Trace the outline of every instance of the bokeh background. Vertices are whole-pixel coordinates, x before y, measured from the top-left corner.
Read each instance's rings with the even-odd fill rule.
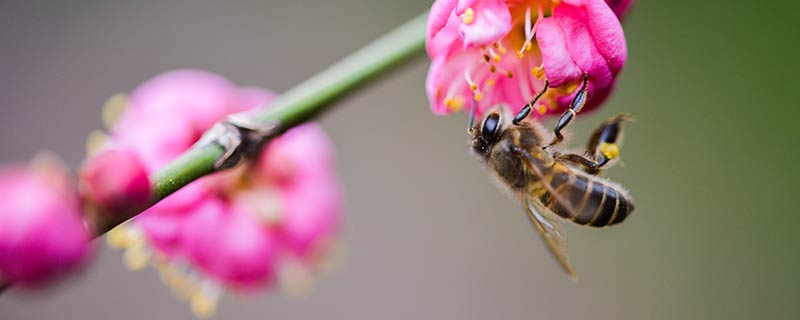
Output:
[[[628,127],[622,164],[610,171],[610,176],[627,186],[636,200],[637,212],[621,226],[602,230],[568,227],[571,256],[582,278],[576,284],[567,280],[548,255],[517,204],[498,191],[468,152],[464,115],[436,118],[429,113],[423,87],[428,60],[420,59],[347,100],[320,120],[337,145],[339,170],[347,191],[346,263],[340,270],[321,279],[310,297],[295,300],[275,291],[252,300],[225,297],[217,315],[219,319],[774,319],[796,319],[800,281],[798,181],[798,53],[797,2],[793,1],[640,1],[625,23],[630,56],[614,97],[601,111],[583,117],[574,125],[579,144],[602,119],[621,111],[635,112],[639,121]],[[0,1],[0,162],[29,159],[41,147],[59,152],[74,166],[82,159],[86,134],[101,126],[100,105],[114,92],[128,91],[155,74],[174,68],[200,68],[218,72],[241,84],[258,85],[283,91],[430,6],[430,1],[309,0],[275,1],[43,1]],[[120,253],[103,249],[96,264],[81,277],[43,294],[7,294],[0,297],[0,319],[194,319],[186,305],[177,301],[152,270],[133,273],[122,267]]]

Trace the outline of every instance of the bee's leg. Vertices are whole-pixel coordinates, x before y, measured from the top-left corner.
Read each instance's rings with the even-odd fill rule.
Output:
[[[584,172],[594,175],[598,174],[602,168],[607,162],[603,163],[588,158],[581,155],[575,154],[565,154],[556,156],[556,159],[560,160],[567,161],[574,163],[582,167]]]
[[[544,86],[542,90],[534,96],[534,98],[519,111],[512,121],[513,125],[521,125],[522,121],[526,119],[530,113],[533,107],[538,100],[548,89],[550,84],[548,80],[545,80]]]
[[[619,144],[621,140],[622,132],[621,126],[622,122],[632,122],[634,119],[632,115],[627,113],[620,113],[604,121],[591,135],[586,148],[586,155],[596,160],[602,166],[619,156]]]
[[[584,74],[582,84],[578,92],[573,99],[569,107],[560,118],[554,130],[555,137],[551,143],[547,147],[555,145],[563,140],[563,135],[561,134],[561,130],[568,126],[580,111],[586,103],[587,97],[588,78],[588,74]]]

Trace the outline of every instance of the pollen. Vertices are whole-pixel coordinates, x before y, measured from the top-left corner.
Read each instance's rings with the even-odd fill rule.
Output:
[[[476,101],[480,101],[483,97],[483,96],[482,92],[478,91],[476,91],[473,96],[473,99]]]
[[[606,158],[610,159],[614,159],[618,157],[619,155],[619,149],[617,145],[613,143],[607,143],[603,142],[599,147],[600,151]]]
[[[543,66],[536,66],[538,67],[534,67],[531,71],[532,75],[539,79],[543,79],[545,75],[545,71]]]
[[[121,225],[109,231],[106,235],[106,239],[109,246],[115,249],[124,249],[132,246],[134,241],[130,235],[125,225]]]
[[[507,77],[509,78],[513,78],[513,73],[511,71],[507,71],[506,74]]]
[[[496,84],[496,81],[493,79],[488,79],[486,82],[486,83],[488,86],[492,86]]]
[[[462,109],[464,105],[464,100],[458,97],[449,97],[444,100],[444,104],[448,109],[449,110],[454,112]]]
[[[475,19],[475,14],[474,10],[470,7],[465,10],[460,16],[461,19],[463,23],[468,25],[473,23]]]
[[[148,264],[150,260],[150,254],[149,250],[145,249],[143,244],[130,247],[124,254],[123,259],[125,266],[129,269],[133,271],[138,271],[144,269]]]
[[[544,115],[547,111],[547,107],[544,105],[542,104],[538,106],[537,111],[539,114]]]
[[[104,105],[102,111],[102,115],[103,123],[108,129],[114,126],[122,116],[125,110],[127,103],[128,99],[126,93],[117,93],[108,98]]]
[[[212,316],[216,311],[216,302],[208,296],[202,292],[198,292],[193,295],[190,300],[191,309],[194,314],[201,318],[206,318]]]

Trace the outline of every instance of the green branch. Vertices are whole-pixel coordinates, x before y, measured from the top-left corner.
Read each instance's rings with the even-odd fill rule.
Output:
[[[254,141],[258,145],[291,128],[309,120],[326,109],[334,102],[370,82],[375,78],[395,69],[404,62],[424,51],[426,14],[421,14],[321,72],[294,87],[278,97],[268,107],[249,115],[256,125],[273,126],[274,130]],[[206,143],[189,150],[151,176],[153,187],[152,205],[199,178],[217,171],[217,165],[229,156],[227,147],[219,143]],[[130,213],[111,221],[97,222],[94,229],[98,236],[135,216],[145,208],[134,208]]]

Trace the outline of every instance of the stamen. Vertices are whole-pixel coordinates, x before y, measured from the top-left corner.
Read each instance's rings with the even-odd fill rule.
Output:
[[[538,107],[537,112],[542,115],[543,115],[547,112],[547,108],[544,104],[540,104]]]
[[[123,261],[127,268],[133,271],[138,271],[144,269],[148,264],[150,260],[151,253],[149,249],[145,247],[144,243],[139,243],[127,249],[123,256]]]
[[[470,7],[469,7],[460,15],[460,19],[461,19],[463,23],[468,25],[473,23],[475,19],[475,14],[474,10]]]
[[[102,115],[103,123],[106,128],[112,128],[118,121],[121,118],[125,111],[127,104],[128,96],[124,93],[117,93],[108,98],[102,109]]]
[[[492,45],[498,50],[498,51],[501,55],[505,54],[507,52],[506,48],[501,44],[503,43],[497,43],[497,42]]]
[[[283,290],[290,296],[299,297],[306,296],[311,293],[315,280],[311,270],[301,262],[291,258],[289,258],[279,267],[278,274],[279,282]]]
[[[190,305],[193,313],[199,317],[204,318],[210,317],[215,313],[218,300],[221,294],[221,291],[219,286],[209,281],[205,281],[201,286],[200,290],[193,295],[190,300]]]
[[[488,48],[488,50],[491,56],[495,62],[500,62],[501,60],[501,56],[496,53],[495,52],[492,48]]]
[[[526,8],[524,25],[525,31],[524,29],[526,39],[524,43],[520,49],[517,54],[518,58],[522,58],[525,52],[531,50],[532,46],[531,41],[534,35],[532,24],[531,20],[530,7]]]
[[[448,109],[449,110],[453,112],[459,111],[463,108],[464,104],[464,100],[461,98],[457,96],[453,97],[449,97],[444,99],[444,104]]]
[[[535,67],[531,70],[531,74],[537,78],[539,79],[543,79],[545,75],[545,71],[543,65],[540,65]]]

